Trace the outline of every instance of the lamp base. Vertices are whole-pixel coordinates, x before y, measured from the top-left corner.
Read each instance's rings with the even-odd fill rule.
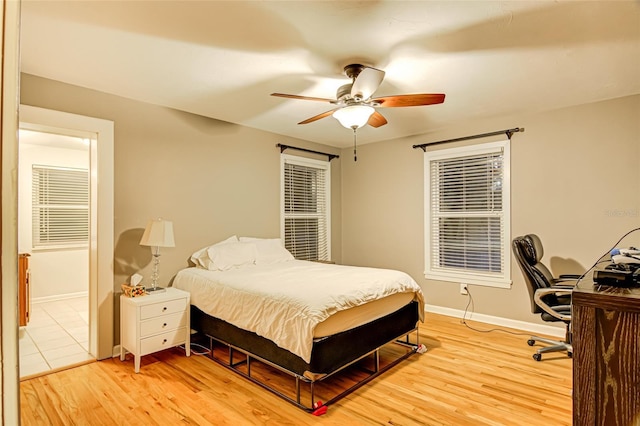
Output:
[[[150,287],[145,289],[147,293],[151,294],[156,293],[166,292],[166,290],[165,288],[156,286],[157,287]]]

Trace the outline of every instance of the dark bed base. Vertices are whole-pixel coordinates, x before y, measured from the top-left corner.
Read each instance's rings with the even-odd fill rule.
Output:
[[[287,350],[280,348],[271,341],[256,334],[236,327],[222,320],[209,316],[193,305],[191,309],[191,328],[210,338],[211,359],[242,375],[306,411],[312,411],[314,407],[314,383],[324,379],[369,355],[374,355],[374,367],[365,378],[330,400],[323,405],[329,405],[381,374],[416,352],[418,347],[417,334],[415,343],[409,343],[409,334],[417,330],[419,315],[417,302],[413,302],[386,316],[356,328],[314,341],[311,360],[308,364],[303,359]],[[250,363],[252,359],[263,362],[294,377],[296,381],[296,394],[295,399],[290,398],[266,384],[251,375]],[[380,370],[379,366],[379,348],[393,341],[408,346],[409,350]],[[228,362],[224,362],[213,356],[213,341],[221,343],[228,348]],[[310,405],[303,405],[300,400],[300,381],[310,384]],[[235,362],[233,351],[239,351],[245,355],[242,362]],[[238,370],[239,364],[245,365],[245,370]],[[406,336],[404,341],[397,340]]]

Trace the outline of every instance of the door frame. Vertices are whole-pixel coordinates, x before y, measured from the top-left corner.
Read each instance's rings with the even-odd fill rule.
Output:
[[[19,55],[20,1],[0,0],[0,42],[1,52],[0,81],[0,91],[2,98],[0,105],[0,129],[1,133],[0,166],[2,202],[0,212],[1,234],[0,303],[0,362],[1,366],[0,407],[0,423],[5,424],[20,424],[19,396],[18,325],[18,285],[17,220],[17,183],[16,179],[17,157],[17,138],[19,91]]]
[[[90,139],[90,221],[89,264],[89,353],[99,359],[113,357],[114,325],[114,277],[113,264],[114,242],[114,125],[112,121],[25,105],[20,105],[19,115],[20,121],[19,128],[23,129],[81,137]]]

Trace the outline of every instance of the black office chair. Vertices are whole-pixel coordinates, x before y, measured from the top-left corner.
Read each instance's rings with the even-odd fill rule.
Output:
[[[546,266],[540,262],[544,253],[541,241],[537,235],[533,234],[514,238],[512,242],[512,249],[525,280],[530,296],[532,313],[540,313],[543,320],[549,322],[556,322],[563,321],[566,325],[566,335],[564,341],[554,340],[533,336],[527,342],[532,347],[537,341],[551,345],[539,348],[533,356],[533,360],[540,361],[543,353],[562,351],[567,351],[567,356],[572,357],[571,332],[571,292],[580,275],[562,275],[557,278],[554,277]]]

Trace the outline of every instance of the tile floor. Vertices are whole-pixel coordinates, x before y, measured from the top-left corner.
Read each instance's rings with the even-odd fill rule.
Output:
[[[31,317],[28,325],[19,329],[20,378],[24,377],[41,374],[74,364],[94,359],[88,352],[89,343],[88,326],[88,301],[86,296],[31,304]]]

